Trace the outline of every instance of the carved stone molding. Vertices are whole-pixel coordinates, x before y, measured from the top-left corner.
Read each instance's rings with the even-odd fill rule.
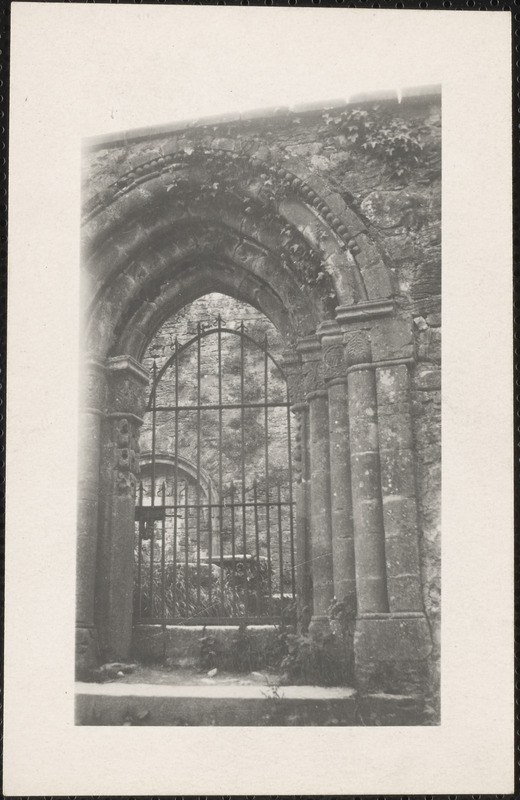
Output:
[[[345,358],[345,349],[342,342],[323,346],[323,354],[324,376],[327,381],[342,377],[346,374],[347,366],[347,362]]]
[[[379,299],[360,302],[354,305],[344,306],[338,306],[336,310],[336,319],[341,326],[354,322],[372,319],[378,317],[389,316],[394,312],[395,306],[394,301],[390,299]]]
[[[126,356],[120,356],[108,360],[106,372],[108,381],[108,416],[111,440],[114,447],[114,459],[113,466],[116,495],[121,496],[133,496],[139,471],[139,448],[138,433],[146,406],[149,390],[149,373],[133,358]]]
[[[303,376],[303,387],[305,395],[307,396],[314,392],[318,392],[324,389],[324,366],[321,358],[310,361],[304,361],[302,366]]]
[[[368,363],[372,360],[370,341],[368,331],[357,330],[345,334],[344,338],[346,358],[348,367],[363,363]]]
[[[149,372],[130,356],[121,356],[107,360],[108,394],[108,413],[118,412],[142,417],[145,410],[148,396]]]
[[[303,392],[306,397],[317,392],[323,391],[325,387],[325,376],[322,349],[318,338],[315,334],[301,340],[297,345],[297,350],[301,356],[301,367],[303,378]]]

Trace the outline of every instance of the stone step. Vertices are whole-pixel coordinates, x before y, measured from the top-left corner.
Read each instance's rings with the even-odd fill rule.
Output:
[[[133,725],[156,726],[176,725],[187,726],[307,726],[319,726],[356,725],[356,693],[354,689],[343,687],[236,685],[163,685],[111,683],[107,684],[77,683],[76,688],[75,720],[77,725],[92,726],[111,726]]]
[[[172,665],[183,667],[198,667],[201,656],[201,640],[203,636],[212,638],[216,655],[214,667],[225,668],[229,658],[235,651],[240,630],[237,625],[209,625],[205,627],[198,625],[169,625],[164,628],[159,625],[142,624],[134,627],[132,648],[133,658],[144,663],[160,663],[166,660]],[[270,623],[265,625],[250,625],[246,628],[249,664],[249,669],[261,669],[270,664],[270,654],[276,651],[280,630]],[[242,653],[246,642],[242,642]]]

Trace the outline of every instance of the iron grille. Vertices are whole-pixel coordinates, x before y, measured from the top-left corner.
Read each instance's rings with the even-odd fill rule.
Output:
[[[134,617],[136,623],[201,624],[275,622],[292,620],[295,607],[295,571],[291,447],[291,418],[287,384],[282,368],[269,350],[267,336],[260,342],[247,333],[243,322],[236,328],[225,327],[219,315],[211,329],[198,322],[196,334],[182,345],[176,338],[171,356],[159,369],[154,361],[147,417],[151,422],[151,450],[142,454],[143,479],[138,489],[136,509],[136,583]]]

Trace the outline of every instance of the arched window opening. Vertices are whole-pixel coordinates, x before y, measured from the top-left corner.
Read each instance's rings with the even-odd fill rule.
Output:
[[[151,390],[141,436],[141,478],[137,493],[136,520],[134,622],[170,624],[291,621],[295,604],[295,576],[291,433],[291,418],[287,383],[280,361],[283,342],[272,322],[255,309],[216,292],[200,298],[164,324],[149,345],[144,360],[152,375]]]

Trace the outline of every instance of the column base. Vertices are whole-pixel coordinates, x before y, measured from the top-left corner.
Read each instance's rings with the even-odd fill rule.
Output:
[[[99,650],[97,630],[93,627],[85,627],[77,626],[76,631],[75,654],[75,671],[77,680],[88,680],[93,670],[97,668],[99,664]]]
[[[325,615],[313,615],[309,625],[309,634],[314,638],[319,638],[331,634],[330,618]]]
[[[428,673],[428,663],[432,650],[432,644],[429,629],[425,615],[421,612],[374,614],[361,615],[357,620],[354,641],[355,669],[355,684],[360,694],[383,693],[398,695],[423,697],[427,691]]]

